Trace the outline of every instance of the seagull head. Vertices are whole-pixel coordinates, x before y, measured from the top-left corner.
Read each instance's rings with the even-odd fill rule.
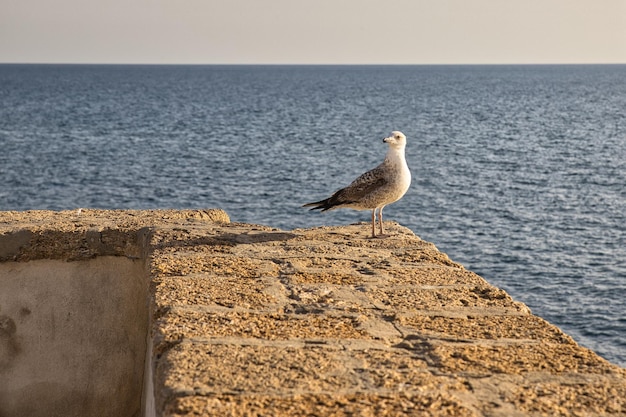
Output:
[[[391,148],[398,149],[404,149],[406,145],[406,138],[404,134],[402,132],[398,131],[393,131],[390,136],[383,139],[383,142],[388,143]]]

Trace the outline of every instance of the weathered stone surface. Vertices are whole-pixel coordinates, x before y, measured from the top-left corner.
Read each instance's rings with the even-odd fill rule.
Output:
[[[56,212],[40,210],[20,212],[0,212],[0,261],[12,260],[19,261],[26,261],[38,259],[54,259],[77,260],[106,255],[136,257],[143,257],[142,249],[146,248],[146,239],[154,225],[170,225],[174,228],[196,223],[229,223],[229,216],[222,210],[217,209],[199,210],[111,210],[77,209],[78,210]]]
[[[110,254],[145,258],[150,281],[152,361],[156,414],[160,416],[232,415],[237,416],[359,415],[366,416],[404,415],[445,416],[577,416],[626,415],[626,371],[577,344],[559,329],[531,313],[527,307],[457,263],[407,229],[390,222],[385,226],[391,236],[385,239],[370,239],[368,224],[283,231],[264,226],[230,223],[226,214],[218,210],[158,211],[115,211],[83,210],[79,216],[76,212],[33,212],[0,214],[0,257],[20,261],[50,257],[70,260]]]

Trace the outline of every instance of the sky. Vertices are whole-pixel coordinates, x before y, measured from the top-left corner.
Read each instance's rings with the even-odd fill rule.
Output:
[[[148,64],[529,64],[626,63],[626,0],[260,0],[0,0],[0,63],[125,63]]]

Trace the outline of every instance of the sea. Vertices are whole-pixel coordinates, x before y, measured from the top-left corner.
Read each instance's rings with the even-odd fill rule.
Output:
[[[559,326],[576,340],[616,364],[626,367],[626,65],[412,66],[215,66],[31,65],[0,64],[0,210],[101,208],[105,209],[224,208],[233,221],[263,224],[286,229],[370,221],[370,213],[342,210],[327,213],[309,212],[301,204],[322,199],[381,162],[387,149],[382,139],[395,129],[408,137],[407,158],[414,179],[406,197],[385,209],[386,219],[397,221],[528,306],[536,314]]]

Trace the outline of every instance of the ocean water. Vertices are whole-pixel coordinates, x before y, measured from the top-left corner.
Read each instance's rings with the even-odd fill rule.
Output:
[[[300,208],[303,203],[323,198],[380,162],[387,148],[381,141],[391,130],[401,130],[408,136],[407,159],[413,175],[413,186],[402,200],[384,209],[386,218],[396,220],[527,305],[533,310],[612,362],[626,366],[626,66],[199,66],[112,66],[0,65],[0,210],[99,208],[224,208],[234,221],[268,224],[282,229],[369,221],[369,213],[346,210],[320,214]]]

